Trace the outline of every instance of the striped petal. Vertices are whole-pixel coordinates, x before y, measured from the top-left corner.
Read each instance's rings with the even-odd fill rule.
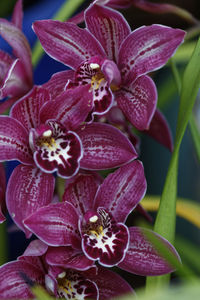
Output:
[[[51,204],[47,206],[41,208],[26,219],[24,221],[25,226],[43,241],[49,245],[54,246],[64,246],[79,245],[80,246],[78,228],[78,216],[76,211],[74,207],[70,203],[66,202],[61,202],[59,203]]]
[[[10,117],[6,116],[0,116],[0,159],[1,161],[10,160],[18,160],[26,164],[33,164],[32,154],[28,143],[28,134],[24,127],[16,120]]]
[[[13,220],[21,230],[25,232],[27,238],[31,236],[31,232],[24,227],[23,220],[41,207],[47,205],[51,202],[53,198],[54,186],[54,177],[50,174],[46,174],[42,172],[37,168],[30,166],[19,165],[15,168],[10,177],[8,182],[6,196],[6,202],[9,213]]]
[[[3,265],[0,269],[0,298],[3,299],[30,299],[34,298],[34,296],[31,291],[30,287],[26,281],[25,276],[29,279],[34,283],[41,285],[44,285],[44,273],[39,269],[33,265],[23,261],[14,261]]]
[[[3,38],[8,42],[13,49],[14,55],[22,61],[24,66],[24,71],[27,75],[27,78],[29,78],[30,86],[32,83],[32,71],[31,54],[31,50],[28,42],[26,38],[20,29],[18,28],[12,23],[4,19],[0,19],[0,33]]]
[[[13,118],[17,119],[27,130],[28,132],[31,128],[35,128],[38,127],[40,122],[39,117],[39,112],[41,108],[41,107],[45,102],[50,100],[50,98],[49,94],[46,90],[41,87],[35,86],[34,88],[13,106],[10,114]]]
[[[156,233],[147,229],[138,227],[129,227],[130,237],[130,241],[128,250],[124,259],[118,266],[124,270],[134,274],[145,276],[155,276],[166,274],[174,271],[174,267],[169,264],[166,259],[164,259],[161,253],[158,253],[153,245],[149,240],[149,234],[153,235],[164,247],[165,245],[166,251],[167,251],[174,255],[178,262],[180,258],[174,247],[165,239]]]
[[[93,56],[98,55],[105,57],[105,54],[103,49],[96,39],[86,30],[80,28],[74,24],[69,22],[63,22],[51,20],[43,20],[41,21],[37,21],[33,24],[33,28],[41,43],[44,49],[50,56],[66,65],[75,69],[84,61],[88,59]]]
[[[85,19],[86,25],[88,29],[96,38],[100,42],[104,49],[109,59],[110,59],[116,62],[118,58],[118,52],[122,42],[129,35],[131,31],[129,26],[124,17],[120,13],[105,6],[92,5],[85,11]]]
[[[63,197],[63,201],[66,201],[71,203],[76,209],[80,216],[82,215],[83,216],[86,212],[87,211],[93,208],[93,203],[98,186],[96,179],[92,174],[90,175],[85,174],[82,174],[78,175],[74,182],[73,182],[66,187]]]
[[[183,42],[185,32],[179,29],[174,29],[166,26],[154,24],[150,26],[144,26],[139,28],[134,31],[125,39],[120,48],[119,53],[118,65],[124,78],[124,82],[128,81],[130,82],[136,79],[140,76],[146,74],[159,68],[163,66],[174,53],[179,45]]]
[[[97,209],[99,207],[103,207],[107,209],[113,216],[117,222],[125,222],[127,217],[136,206],[143,197],[146,191],[147,186],[142,163],[139,161],[135,161],[130,163],[123,166],[113,173],[108,175],[98,190],[94,203],[94,209]]]
[[[127,118],[137,129],[142,130],[148,129],[153,116],[156,109],[157,99],[157,92],[156,87],[152,79],[148,76],[141,76],[140,78],[128,85],[123,86],[120,91],[116,92],[116,100],[119,107],[123,112]]]
[[[98,170],[112,168],[122,165],[129,162],[137,157],[137,154],[134,148],[127,138],[119,130],[112,126],[107,124],[96,123],[92,123],[92,124],[81,127],[77,132],[82,142],[83,146],[83,157],[80,164],[81,168],[92,170]]]

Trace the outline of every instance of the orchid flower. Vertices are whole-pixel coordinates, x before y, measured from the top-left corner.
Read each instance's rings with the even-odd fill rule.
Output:
[[[66,85],[66,89],[75,86],[86,85],[93,95],[91,110],[91,115],[102,115],[109,111],[115,100],[129,121],[139,130],[145,130],[149,128],[153,116],[155,112],[157,100],[157,93],[155,85],[152,79],[146,74],[157,69],[162,67],[173,54],[177,48],[182,42],[185,34],[182,30],[170,28],[166,26],[158,25],[144,26],[132,32],[128,24],[121,14],[107,7],[93,4],[85,11],[85,17],[86,29],[82,29],[72,23],[49,20],[45,20],[37,21],[33,24],[33,28],[46,52],[55,59],[74,69],[74,78]]]
[[[0,163],[0,224],[4,222],[5,220],[5,218],[2,211],[4,211],[5,205],[5,197],[6,183],[6,179],[4,167],[2,163]]]
[[[54,179],[53,172],[56,170],[58,175],[65,178],[69,178],[75,175],[78,171],[80,167],[86,169],[101,169],[112,168],[128,162],[136,158],[137,156],[135,149],[126,137],[117,129],[109,125],[96,123],[88,125],[83,124],[90,108],[88,101],[89,96],[84,85],[75,89],[66,91],[61,94],[54,101],[50,99],[48,91],[41,87],[35,87],[26,95],[13,106],[9,116],[0,116],[0,161],[13,160],[17,160],[22,163],[16,167],[12,173],[8,183],[6,199],[8,211],[15,222],[26,234],[28,238],[31,234],[24,227],[22,220],[40,207],[49,204],[52,200],[54,188]]]
[[[49,247],[39,240],[34,240],[29,245],[22,256],[19,257],[17,261],[11,262],[0,267],[0,298],[3,299],[27,299],[34,298],[30,285],[39,284],[45,287],[48,292],[59,298],[72,299],[70,298],[83,299],[108,299],[119,296],[124,294],[133,292],[129,284],[118,275],[117,274],[102,267],[90,266],[85,270],[81,269],[82,265],[80,260],[80,269],[76,268],[78,267],[79,256],[70,252],[71,257],[67,259],[72,261],[69,267],[52,266],[48,264],[49,251]],[[55,255],[59,251],[59,247],[54,248]]]
[[[18,0],[15,6],[12,17],[11,21],[6,21],[8,20],[0,18],[0,34],[8,43],[12,47],[13,51],[13,55],[12,56],[5,52],[0,49],[0,70],[1,68],[0,77],[0,100],[6,97],[11,98],[5,102],[1,104],[0,109],[1,112],[7,108],[15,101],[25,94],[32,88],[33,84],[33,79],[31,57],[31,50],[28,42],[25,36],[22,31],[22,21],[23,17],[22,8],[22,0]]]
[[[63,197],[63,201],[43,207],[24,220],[24,225],[40,239],[47,244],[54,247],[62,246],[60,257],[64,257],[64,248],[69,246],[81,250],[89,260],[98,261],[100,265],[108,267],[117,266],[132,273],[143,275],[161,275],[172,271],[173,269],[158,253],[145,236],[147,229],[136,227],[128,227],[124,224],[128,216],[137,205],[144,195],[146,190],[146,183],[142,164],[138,161],[134,161],[121,167],[116,171],[107,177],[99,187],[93,175],[79,174],[73,182],[67,186]],[[171,252],[179,259],[179,257],[172,245],[160,236],[152,232],[153,235]],[[50,258],[55,262],[59,260],[54,253]]]

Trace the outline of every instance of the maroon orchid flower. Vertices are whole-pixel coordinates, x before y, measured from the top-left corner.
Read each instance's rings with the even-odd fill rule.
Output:
[[[109,125],[96,123],[88,125],[83,124],[90,108],[88,102],[89,95],[86,91],[87,87],[83,86],[63,92],[55,101],[51,100],[48,91],[40,87],[35,87],[25,96],[13,106],[9,116],[0,116],[0,161],[13,160],[17,160],[23,163],[15,168],[8,182],[6,199],[8,211],[15,222],[26,234],[29,238],[30,232],[25,229],[22,220],[40,207],[49,204],[52,200],[54,188],[54,179],[53,172],[56,170],[58,175],[65,178],[69,178],[75,175],[78,171],[79,167],[87,169],[101,169],[112,168],[128,162],[137,157],[135,149],[126,137],[117,129]]]
[[[14,9],[13,14],[11,21],[6,21],[8,20],[0,18],[0,34],[8,43],[12,47],[13,51],[13,57],[4,51],[0,50],[0,70],[1,68],[0,77],[0,100],[8,96],[10,99],[0,105],[0,113],[7,108],[15,101],[25,94],[32,88],[33,84],[33,79],[31,57],[31,50],[28,42],[22,31],[22,21],[23,17],[22,6],[22,0],[18,0],[16,4]]]
[[[86,85],[93,94],[92,114],[101,115],[106,113],[112,107],[114,98],[120,108],[131,123],[140,130],[148,129],[156,108],[157,94],[155,85],[151,78],[146,74],[163,66],[174,53],[177,48],[182,42],[185,34],[182,30],[174,29],[160,25],[144,26],[132,32],[127,23],[121,14],[109,8],[93,4],[85,12],[86,29],[82,29],[71,23],[67,22],[63,23],[58,21],[49,20],[35,21],[33,28],[46,52],[55,59],[74,69],[74,77],[70,83],[68,83],[67,88],[79,85]]]
[[[58,298],[64,298],[69,299],[73,298],[80,299],[108,299],[122,295],[126,293],[133,293],[133,291],[129,284],[118,275],[102,267],[88,266],[87,270],[83,270],[82,267],[81,261],[79,261],[77,252],[75,256],[71,251],[70,253],[71,257],[67,259],[71,261],[70,267],[53,266],[48,264],[49,250],[48,246],[39,240],[34,240],[29,245],[22,256],[19,257],[18,260],[4,265],[0,268],[0,299],[27,299],[34,298],[30,287],[35,284],[39,284],[46,288],[47,291]],[[54,253],[59,255],[59,247],[54,248]],[[78,260],[80,263],[80,269],[78,269]],[[62,263],[62,258],[59,262]]]
[[[5,220],[4,214],[3,214],[5,207],[5,197],[6,183],[6,179],[4,167],[2,163],[0,163],[0,224],[4,222]]]
[[[79,175],[74,182],[68,185],[64,193],[63,202],[49,205],[40,209],[24,220],[24,225],[44,242],[54,247],[59,246],[63,247],[61,252],[64,257],[64,248],[70,246],[76,249],[82,250],[85,255],[89,260],[98,261],[101,265],[109,267],[116,265],[130,272],[142,275],[161,275],[172,271],[173,269],[162,257],[144,235],[149,230],[136,227],[129,228],[124,224],[128,216],[137,205],[144,195],[146,188],[146,183],[142,164],[137,160],[122,167],[108,176],[100,186],[96,182],[95,178],[91,175]],[[152,233],[161,242],[178,258],[178,254],[170,244],[160,236]],[[55,263],[57,259],[51,256],[51,260]]]

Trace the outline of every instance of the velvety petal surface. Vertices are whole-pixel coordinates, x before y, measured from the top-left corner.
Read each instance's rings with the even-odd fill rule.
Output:
[[[95,195],[98,187],[98,185],[95,178],[92,174],[90,175],[85,174],[82,174],[78,175],[75,181],[68,185],[66,189],[65,190],[63,197],[63,201],[67,201],[71,203],[76,209],[80,216],[82,215],[83,216],[86,212],[87,211],[93,208]]]
[[[56,246],[65,246],[73,244],[79,240],[78,227],[78,216],[76,211],[74,207],[70,203],[66,202],[57,203],[46,206],[41,208],[36,212],[34,213],[24,221],[25,226],[30,230],[43,241],[49,245]]]
[[[14,118],[16,119],[27,129],[28,133],[30,129],[38,127],[40,122],[39,117],[39,113],[41,108],[44,103],[50,100],[50,96],[48,92],[44,89],[41,87],[35,86],[34,88],[13,106],[10,115]]]
[[[185,32],[179,29],[174,29],[166,26],[154,24],[149,26],[143,26],[139,28],[134,31],[125,39],[120,48],[119,54],[118,65],[124,79],[124,82],[129,81],[129,82],[134,80],[140,76],[157,69],[163,66],[167,61],[174,53],[179,45],[183,42]]]
[[[96,209],[100,206],[106,208],[113,216],[117,222],[125,222],[127,217],[136,206],[139,202],[144,196],[146,191],[147,186],[142,163],[139,161],[134,161],[121,167],[113,173],[108,175],[98,190],[96,197],[94,201],[94,208]]]
[[[42,240],[37,239],[30,242],[30,243],[24,252],[22,256],[41,256],[47,252],[48,246],[48,245],[41,241]]]
[[[0,116],[0,159],[1,161],[8,160],[18,160],[26,164],[33,164],[32,154],[28,143],[28,134],[25,128],[16,120],[10,117],[6,116]]]
[[[13,49],[14,55],[22,60],[24,67],[24,71],[27,75],[30,81],[30,85],[32,82],[32,73],[31,54],[31,50],[28,42],[26,38],[20,29],[10,22],[4,19],[0,19],[0,34],[10,45]]]
[[[92,108],[92,93],[89,92],[88,86],[80,86],[73,89],[68,89],[62,93],[52,101],[50,101],[43,106],[40,113],[40,117],[41,123],[45,123],[46,120],[51,119],[55,119],[59,121],[69,129],[75,130],[86,119],[88,114]]]
[[[132,293],[135,294],[132,288],[131,287],[121,276],[105,267],[98,266],[98,272],[96,276],[93,275],[91,279],[95,281],[99,289],[99,295],[101,300],[107,299],[111,299],[111,298],[115,299],[118,297],[123,296],[128,293]]]
[[[158,142],[167,148],[172,152],[173,150],[173,146],[172,135],[169,127],[167,121],[162,113],[157,109],[152,119],[148,130],[143,132],[154,138],[157,142]]]
[[[96,38],[100,42],[104,49],[109,59],[113,60],[116,62],[118,58],[118,54],[119,48],[123,40],[129,35],[131,31],[129,26],[125,19],[121,14],[116,11],[104,6],[100,6],[93,4],[86,10],[85,15],[85,19],[86,25],[88,29]]]
[[[167,250],[173,254],[177,259],[177,261],[180,260],[179,256],[174,247],[165,239],[156,233],[144,228],[136,227],[129,227],[130,237],[130,241],[128,250],[124,259],[118,266],[123,269],[131,273],[144,276],[155,276],[166,274],[174,271],[174,268],[163,258],[161,254],[158,253],[153,245],[148,239],[148,233],[150,233],[160,242],[165,246]]]
[[[157,102],[157,92],[155,84],[152,79],[148,76],[141,76],[140,78],[128,85],[124,85],[120,90],[116,92],[116,100],[119,107],[123,112],[127,118],[137,129],[142,130],[149,129],[150,123],[155,111]]]
[[[79,270],[86,270],[90,268],[94,263],[93,261],[88,259],[83,253],[81,250],[76,250],[69,246],[64,246],[66,247],[50,247],[48,250],[45,258],[48,264],[54,266],[59,266],[65,268],[69,268]]]
[[[55,73],[54,73],[50,79],[50,80],[43,84],[43,88],[47,89],[51,96],[51,99],[54,100],[57,96],[63,92],[68,80],[72,80],[74,77],[74,71],[70,70],[65,70],[67,71],[63,71]]]
[[[82,29],[72,23],[68,22],[63,22],[51,20],[34,21],[33,28],[41,43],[46,52],[53,58],[66,65],[75,69],[84,61],[88,59],[93,56],[98,55],[105,57],[105,53],[102,47],[98,42],[86,29]]]
[[[14,9],[13,10],[12,18],[11,20],[14,25],[20,29],[22,29],[23,14],[22,1],[23,0],[18,0],[15,5]]]
[[[10,215],[19,228],[24,231],[27,237],[31,237],[31,232],[25,228],[23,224],[23,220],[41,207],[48,204],[52,201],[53,197],[54,187],[54,178],[52,174],[45,174],[35,167],[22,165],[18,165],[13,171],[9,179],[7,187],[6,200],[8,210]]]
[[[85,214],[84,218],[80,219],[80,229],[82,237],[82,248],[84,253],[89,259],[94,260],[98,260],[99,264],[105,266],[112,267],[116,265],[123,260],[128,247],[129,241],[129,233],[127,228],[124,224],[120,223],[116,223],[114,219],[110,213],[100,206],[97,210],[97,214],[95,211],[89,211]]]
[[[44,274],[41,270],[34,266],[26,262],[20,261],[13,261],[15,262],[10,262],[0,267],[0,298],[3,299],[25,299],[34,298],[29,286],[23,277],[23,275],[27,276],[29,279],[35,283],[42,285],[44,284]]]
[[[77,131],[76,131],[82,141],[84,154],[80,164],[81,168],[92,170],[96,170],[112,168],[119,166],[132,160],[136,158],[137,154],[134,148],[127,138],[119,130],[114,127],[110,125],[97,123],[92,124],[83,126]]]

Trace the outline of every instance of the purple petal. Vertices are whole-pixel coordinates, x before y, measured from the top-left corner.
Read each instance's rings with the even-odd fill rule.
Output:
[[[16,58],[20,58],[23,63],[24,67],[24,71],[27,75],[27,78],[29,78],[30,86],[32,83],[32,71],[31,54],[31,50],[28,42],[26,38],[20,29],[19,29],[13,24],[4,19],[0,19],[0,23],[1,35],[10,45],[13,48],[14,54]]]
[[[112,168],[119,166],[132,160],[136,158],[137,154],[134,148],[127,138],[116,128],[110,125],[106,124],[96,123],[84,126],[77,131],[77,133],[82,141],[84,154],[80,164],[82,168],[87,169],[94,170],[98,170]]]
[[[86,212],[87,211],[93,208],[93,203],[98,186],[96,179],[93,175],[82,174],[78,176],[77,176],[76,180],[72,183],[68,185],[64,192],[63,201],[66,201],[71,203],[76,209],[80,216],[82,215],[83,216]]]
[[[0,99],[4,98],[5,97],[16,97],[14,96],[20,97],[22,96],[31,89],[32,85],[32,83],[27,76],[26,72],[25,74],[23,63],[21,59],[16,59],[10,65],[8,71],[7,69],[7,73],[3,79],[0,89]]]
[[[23,224],[23,220],[31,214],[36,211],[41,207],[50,203],[53,197],[54,187],[54,177],[50,174],[46,174],[42,172],[38,169],[36,167],[20,165],[15,168],[10,177],[8,183],[7,187],[6,200],[8,210],[13,220],[17,225],[20,229],[24,231],[27,237],[31,237],[31,233],[25,228]]]
[[[41,123],[45,123],[46,120],[51,119],[55,119],[61,122],[65,126],[69,129],[73,130],[77,128],[87,118],[88,114],[92,108],[92,95],[89,91],[88,85],[86,86],[80,86],[76,88],[72,89],[68,89],[62,93],[52,101],[47,102],[42,108],[40,113],[40,117]]]
[[[92,275],[91,278],[94,282],[95,281],[99,289],[100,299],[115,299],[121,296],[125,296],[125,294],[131,293],[133,294],[134,292],[130,285],[120,276],[116,273],[100,266],[98,266],[98,272],[96,276]]]
[[[66,65],[75,69],[84,61],[89,59],[93,56],[98,55],[105,57],[105,54],[103,49],[96,39],[86,30],[80,28],[73,23],[56,21],[50,20],[44,20],[40,21],[36,21],[33,25],[33,28],[41,43],[46,52],[53,58]]]
[[[30,230],[43,241],[49,245],[56,246],[65,246],[77,243],[79,239],[79,235],[77,231],[78,227],[78,216],[76,211],[74,207],[70,203],[66,202],[51,204],[47,206],[41,208],[30,216],[24,221],[25,226]]]
[[[124,41],[121,46],[119,52],[119,68],[121,72],[124,77],[124,82],[128,80],[130,82],[136,79],[140,76],[152,71],[156,70],[162,67],[174,53],[179,45],[183,42],[185,32],[179,29],[174,29],[166,26],[153,24],[155,25],[141,27],[132,32]]]
[[[39,269],[31,264],[28,263],[23,261],[14,261],[6,264],[1,267],[0,268],[0,295],[1,299],[25,299],[34,298],[29,286],[24,278],[25,276],[33,282],[42,285],[44,285],[44,273]]]
[[[13,8],[12,20],[11,20],[12,22],[17,28],[22,29],[23,14],[22,1],[23,0],[18,0],[15,5],[14,10]]]
[[[162,113],[157,109],[153,117],[148,130],[143,132],[145,133],[152,137],[161,144],[165,146],[167,148],[172,152],[173,150],[173,146],[172,135],[169,127],[167,121]]]
[[[4,217],[3,213],[5,209],[5,196],[6,184],[6,180],[5,171],[4,167],[2,163],[0,163],[0,224],[4,222],[5,220],[5,215]]]
[[[98,260],[99,264],[105,266],[112,267],[123,261],[126,252],[128,248],[129,240],[129,235],[128,228],[124,224],[120,223],[116,223],[111,214],[103,208],[99,207],[97,210],[97,213],[93,211],[88,211],[85,215],[81,220],[80,227],[82,238],[82,247],[83,251],[88,258],[92,260]]]
[[[65,268],[69,268],[83,271],[89,269],[94,263],[93,261],[88,259],[81,251],[82,250],[76,250],[69,246],[64,246],[66,247],[60,247],[54,248],[56,247],[49,248],[45,258],[48,264],[54,266],[59,266]]]
[[[26,256],[40,256],[44,255],[47,251],[48,247],[48,245],[47,245],[40,240],[37,239],[30,242],[30,243],[21,257]]]
[[[100,42],[104,49],[109,59],[113,60],[116,62],[118,58],[118,52],[121,44],[125,38],[129,35],[131,31],[129,26],[125,19],[121,14],[116,11],[104,6],[92,5],[85,11],[85,21],[88,29],[96,38]]]
[[[157,102],[157,92],[155,84],[152,79],[148,76],[141,76],[140,78],[128,85],[124,85],[121,90],[116,92],[116,100],[119,107],[123,112],[127,118],[137,129],[142,130],[149,129],[150,123],[155,111]]]
[[[10,55],[5,52],[1,50],[0,51],[0,85],[2,85],[2,82],[9,69],[11,64],[12,64],[14,60]]]
[[[13,106],[10,114],[13,118],[17,119],[27,130],[28,132],[31,128],[35,128],[38,127],[40,122],[39,117],[39,112],[41,108],[41,107],[45,102],[50,100],[50,97],[48,92],[44,89],[40,87],[36,86],[34,88]]]
[[[166,247],[166,250],[170,252],[177,258],[177,261],[181,261],[180,260],[179,256],[174,247],[165,239],[156,233],[147,229],[138,227],[129,227],[130,235],[130,239],[129,248],[127,252],[123,262],[121,262],[118,266],[123,269],[127,271],[138,275],[147,276],[152,276],[157,275],[155,276],[166,274],[175,270],[162,256],[162,255],[157,252],[152,244],[148,239],[148,234],[154,235],[154,239],[155,238]]]
[[[73,176],[78,172],[80,164],[81,159],[83,154],[81,141],[79,137],[76,133],[71,131],[67,131],[65,127],[61,124],[53,120],[46,123],[47,124],[42,124],[36,129],[32,129],[30,133],[30,141],[31,147],[33,147],[35,151],[34,154],[34,160],[37,166],[43,171],[47,173],[52,173],[57,170],[58,175],[64,178],[69,178]]]
[[[135,161],[130,163],[123,166],[113,173],[108,175],[99,189],[96,196],[95,201],[94,208],[96,209],[100,206],[108,209],[108,210],[113,216],[117,222],[125,222],[127,217],[145,195],[146,189],[147,186],[142,163],[139,161]]]
[[[63,92],[65,87],[69,80],[72,80],[74,77],[74,71],[70,70],[66,70],[68,71],[64,71],[58,72],[53,74],[49,81],[42,85],[43,87],[43,88],[47,89],[51,96],[51,99],[54,100],[57,96]]]
[[[24,127],[16,120],[10,117],[6,116],[0,116],[0,160],[18,160],[26,164],[33,164],[32,154],[28,143],[29,142],[28,138],[28,134]]]

